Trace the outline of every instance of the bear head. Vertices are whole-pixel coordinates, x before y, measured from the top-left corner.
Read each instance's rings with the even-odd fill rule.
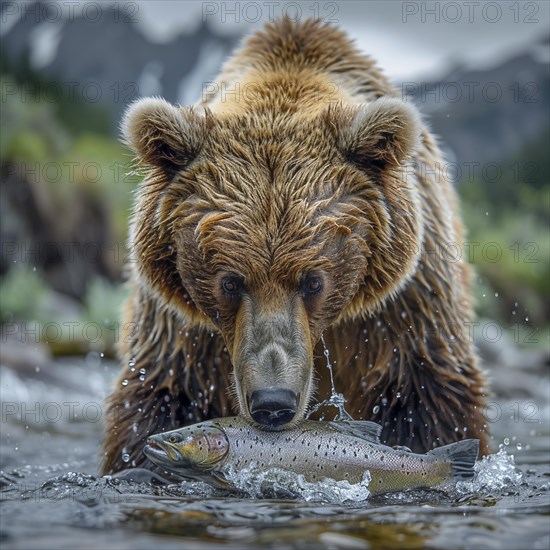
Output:
[[[273,430],[304,418],[314,388],[313,349],[327,327],[340,321],[373,314],[405,284],[417,265],[423,223],[418,184],[410,161],[420,142],[421,125],[415,110],[394,98],[383,98],[363,105],[332,105],[314,112],[200,113],[155,98],[141,100],[130,106],[123,123],[123,136],[146,173],[139,189],[129,237],[135,255],[133,267],[143,289],[158,299],[159,307],[170,308],[183,327],[200,323],[222,334],[234,368],[234,391],[240,412],[250,420]]]

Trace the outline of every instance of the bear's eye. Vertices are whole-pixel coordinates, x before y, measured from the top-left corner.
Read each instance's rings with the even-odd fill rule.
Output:
[[[304,295],[309,296],[313,296],[319,293],[322,289],[323,284],[321,277],[317,276],[308,276],[302,281],[301,285],[301,290]]]
[[[221,286],[223,291],[227,296],[232,297],[238,297],[241,293],[243,285],[242,280],[237,277],[224,277],[221,282]]]

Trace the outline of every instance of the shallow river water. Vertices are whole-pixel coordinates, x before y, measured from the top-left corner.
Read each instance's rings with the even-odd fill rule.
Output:
[[[486,414],[493,433],[495,453],[478,463],[475,480],[439,491],[419,491],[369,498],[366,488],[333,483],[308,484],[294,476],[271,472],[269,476],[241,479],[242,494],[234,497],[199,483],[163,486],[97,477],[98,449],[101,436],[101,402],[116,371],[112,366],[96,356],[50,365],[47,373],[2,368],[2,421],[0,548],[20,549],[106,548],[110,549],[231,548],[397,548],[550,549],[549,401],[545,398],[548,382],[547,375],[532,378],[538,381],[539,390],[510,392],[493,400]]]

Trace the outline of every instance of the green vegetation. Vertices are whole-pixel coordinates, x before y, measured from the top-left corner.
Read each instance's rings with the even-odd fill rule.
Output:
[[[51,103],[29,93],[29,83],[17,81],[5,72],[0,78],[1,90],[10,92],[3,96],[3,118],[0,127],[0,160],[5,170],[27,180],[21,187],[24,193],[30,192],[37,211],[43,217],[35,223],[51,223],[56,231],[50,233],[61,242],[73,242],[75,235],[91,229],[105,237],[103,254],[107,259],[110,281],[100,274],[92,276],[83,294],[75,299],[51,289],[41,267],[21,259],[4,273],[0,281],[1,323],[36,322],[41,328],[55,322],[62,326],[61,337],[48,341],[53,353],[81,353],[90,348],[113,354],[116,325],[120,317],[120,305],[126,293],[122,280],[124,250],[132,197],[139,178],[127,174],[131,171],[131,157],[128,151],[111,132],[110,127],[96,122],[102,118],[101,109],[71,101]],[[2,222],[8,233],[26,239],[28,228],[15,214]],[[87,339],[80,329],[93,322],[101,328],[101,338],[94,342],[95,335]],[[103,212],[99,217],[79,220],[79,215],[86,215],[98,208]],[[72,269],[77,265],[69,258],[60,269]],[[73,335],[62,322],[77,323]],[[88,128],[82,127],[88,118],[97,120]],[[7,199],[6,191],[2,190],[3,200]],[[39,334],[44,338],[44,331],[40,329]],[[28,86],[24,93],[21,86]],[[90,228],[93,223],[100,226]]]
[[[550,325],[550,314],[546,305],[550,297],[550,235],[548,229],[548,213],[550,209],[550,178],[547,155],[548,132],[538,142],[530,144],[514,159],[502,166],[502,176],[496,181],[464,181],[458,187],[462,202],[462,212],[467,231],[467,241],[473,243],[468,251],[478,274],[476,292],[478,314],[493,319],[508,327],[516,323],[528,323],[542,330]]]
[[[50,319],[41,318],[40,312],[45,302],[49,289],[46,283],[38,272],[27,267],[20,266],[11,269],[5,274],[1,280],[0,288],[1,318],[1,323],[10,322],[14,320],[34,320],[46,322]]]
[[[115,136],[87,131],[78,131],[64,126],[56,111],[61,110],[50,103],[29,101],[27,96],[14,92],[3,98],[3,120],[0,126],[0,162],[17,164],[32,174],[32,178],[47,188],[47,193],[53,195],[60,207],[70,205],[74,197],[74,188],[80,187],[101,198],[102,203],[109,209],[114,226],[114,239],[118,242],[125,242],[128,216],[130,212],[132,193],[140,178],[130,174],[132,167],[130,154]],[[1,90],[11,89],[18,86],[9,76],[3,76],[0,82]]]

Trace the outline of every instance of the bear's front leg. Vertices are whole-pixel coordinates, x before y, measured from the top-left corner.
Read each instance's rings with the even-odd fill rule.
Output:
[[[102,476],[133,467],[155,468],[142,453],[147,437],[155,433],[166,431],[205,419],[228,415],[231,411],[228,398],[230,362],[221,337],[216,333],[204,328],[186,328],[176,316],[165,308],[160,308],[153,299],[134,291],[128,302],[124,317],[122,340],[119,347],[122,364],[122,371],[111,394],[107,400],[106,427],[103,450]]]

